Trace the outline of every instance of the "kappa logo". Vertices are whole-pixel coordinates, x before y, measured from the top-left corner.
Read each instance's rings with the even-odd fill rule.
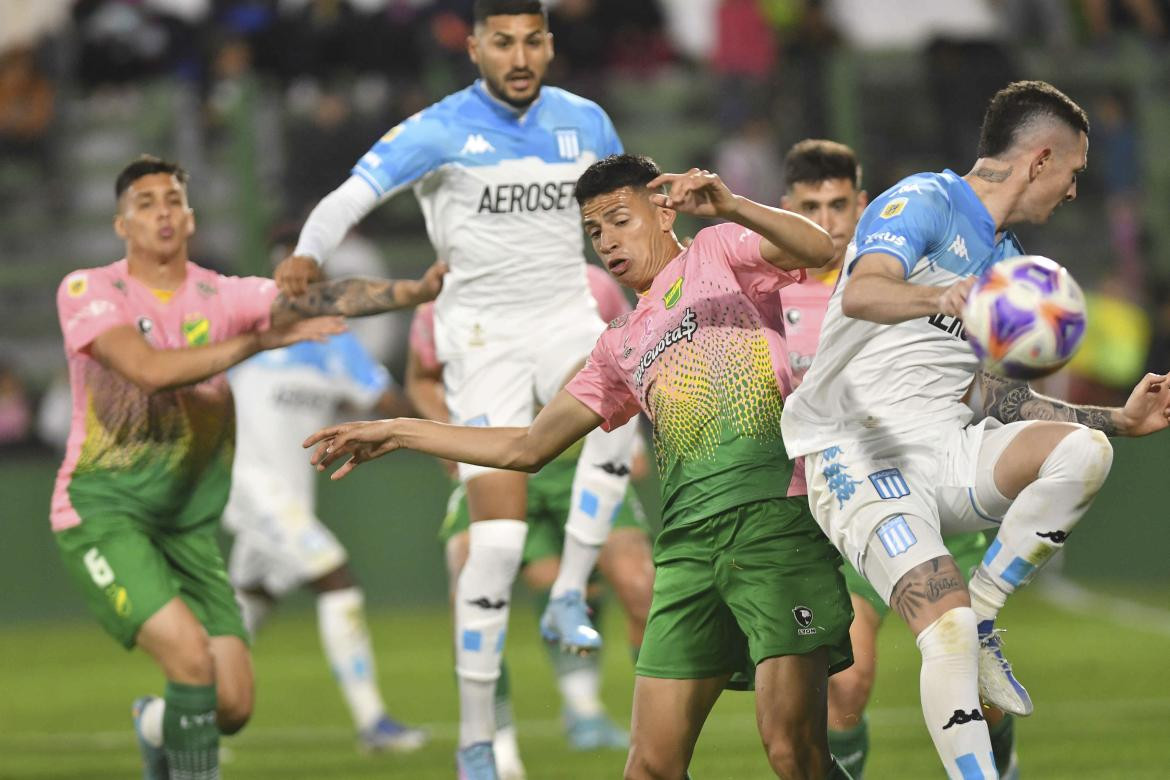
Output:
[[[490,610],[502,610],[508,603],[505,599],[501,599],[494,601],[485,596],[474,600],[468,600],[467,603],[471,605]]]
[[[915,183],[909,183],[901,186],[896,190],[895,195],[902,195],[908,193],[922,194],[920,186]]]
[[[482,134],[474,133],[469,135],[464,145],[461,150],[460,154],[477,155],[495,151],[494,147],[486,139]]]
[[[630,475],[630,469],[628,465],[623,463],[617,463],[613,461],[610,461],[598,464],[594,465],[611,476],[624,477]]]
[[[903,211],[908,202],[908,198],[902,197],[889,201],[880,213],[880,218],[885,219],[889,219],[898,215]]]
[[[966,724],[978,721],[984,721],[984,717],[978,708],[974,708],[969,714],[960,709],[955,710],[947,724],[942,727],[943,730],[947,730],[953,726]]]
[[[969,260],[968,251],[963,238],[961,234],[957,234],[952,243],[948,248],[948,251],[964,260]]]
[[[810,635],[815,633],[817,629],[812,626],[814,615],[812,610],[806,606],[798,605],[792,609],[793,616],[800,627],[796,632],[800,635]]]
[[[213,284],[201,281],[196,284],[196,290],[201,297],[209,297],[217,294],[217,289]]]
[[[1055,544],[1065,544],[1069,535],[1066,531],[1057,530],[1052,532],[1037,532],[1036,535],[1040,537],[1050,539]]]

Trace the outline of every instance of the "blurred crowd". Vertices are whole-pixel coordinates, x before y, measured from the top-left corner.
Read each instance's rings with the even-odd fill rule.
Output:
[[[1125,39],[1162,53],[1170,39],[1170,0],[550,0],[547,4],[557,53],[548,81],[601,101],[623,126],[608,97],[614,89],[669,74],[709,85],[689,115],[715,128],[714,141],[697,163],[716,168],[737,191],[774,203],[783,191],[781,158],[786,147],[800,137],[832,135],[834,55],[845,50],[860,58],[897,49],[925,59],[927,106],[946,122],[915,130],[897,110],[897,89],[871,73],[857,88],[859,102],[895,101],[888,122],[865,129],[878,141],[860,144],[866,157],[866,185],[877,191],[913,168],[970,162],[984,102],[1004,82],[1026,75],[1017,55],[1023,47],[1058,53],[1108,52]],[[51,182],[62,177],[62,102],[120,95],[150,80],[166,79],[195,95],[193,116],[201,143],[214,144],[243,83],[258,83],[278,101],[280,159],[274,164],[280,199],[271,220],[295,224],[386,128],[475,77],[464,50],[473,0],[0,0],[0,209],[24,197],[5,166],[31,166]],[[1106,225],[1112,272],[1091,290],[1093,331],[1068,388],[1076,400],[1113,400],[1141,369],[1170,367],[1170,307],[1167,286],[1151,268],[1170,268],[1170,260],[1150,258],[1143,228],[1143,161],[1133,94],[1105,88],[1085,99],[1093,124],[1092,170],[1100,197],[1094,218]],[[12,359],[0,344],[0,445],[29,440],[35,419]]]

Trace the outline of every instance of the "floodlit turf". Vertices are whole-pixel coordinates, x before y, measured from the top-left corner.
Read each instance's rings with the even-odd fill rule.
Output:
[[[347,717],[321,657],[311,611],[276,616],[256,644],[257,702],[255,718],[241,736],[225,741],[232,754],[223,771],[226,778],[454,778],[452,758],[456,726],[454,687],[449,661],[447,616],[440,612],[376,613],[372,622],[384,689],[393,712],[431,729],[433,743],[415,755],[366,757],[356,753]],[[1015,600],[1003,617],[1007,652],[1036,701],[1036,714],[1018,725],[1024,778],[1164,778],[1170,775],[1166,759],[1170,718],[1170,621],[1140,631],[1112,621],[1097,603],[1090,614],[1056,610],[1028,592]],[[126,654],[89,623],[8,625],[0,634],[0,778],[128,778],[137,776],[137,760],[128,709],[134,696],[162,690],[159,677],[142,654]],[[558,705],[530,609],[516,609],[508,645],[524,757],[531,779],[620,777],[622,753],[569,754],[560,733]],[[871,715],[873,750],[867,778],[942,778],[918,710],[916,649],[899,625],[889,625],[882,635],[880,674]],[[696,779],[769,777],[755,731],[751,695],[727,693],[719,703],[700,742],[692,768]],[[614,641],[606,658],[606,701],[617,718],[628,718],[632,667],[624,648]],[[620,616],[612,609],[605,618],[609,637],[622,637]]]

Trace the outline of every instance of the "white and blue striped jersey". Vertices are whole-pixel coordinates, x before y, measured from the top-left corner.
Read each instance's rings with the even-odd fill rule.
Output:
[[[908,283],[946,287],[968,276],[978,275],[998,261],[1023,254],[1011,232],[998,237],[994,220],[968,183],[952,171],[921,173],[906,178],[874,200],[862,215],[845,262],[845,273],[829,303],[816,355],[799,389],[787,400],[781,426],[788,453],[792,457],[822,450],[846,440],[861,441],[920,431],[948,421],[968,422],[972,412],[962,401],[979,365],[966,340],[961,320],[939,314],[887,326],[842,315],[841,299],[859,257],[880,251],[901,260]]]
[[[421,207],[434,250],[451,267],[435,309],[440,318],[466,318],[465,313],[491,310],[495,316],[528,315],[533,310],[555,309],[567,302],[592,306],[585,275],[584,243],[579,211],[573,196],[575,182],[587,166],[603,157],[623,151],[610,118],[594,103],[557,88],[544,86],[537,99],[522,113],[490,96],[481,80],[441,100],[390,130],[352,169],[383,199],[411,185]]]
[[[259,473],[279,481],[284,489],[311,507],[315,492],[315,474],[300,443],[311,433],[338,421],[338,407],[345,403],[364,412],[371,408],[390,386],[392,381],[386,368],[372,359],[352,333],[346,332],[329,338],[325,343],[303,342],[284,348],[262,352],[230,370],[227,375],[234,395],[237,415],[236,452],[233,470],[233,494],[237,489],[235,482],[243,483]]]

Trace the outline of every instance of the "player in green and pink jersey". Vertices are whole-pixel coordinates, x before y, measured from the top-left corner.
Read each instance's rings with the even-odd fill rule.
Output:
[[[252,671],[244,628],[216,541],[217,521],[228,497],[235,433],[233,402],[223,371],[259,351],[338,333],[345,328],[338,316],[363,316],[432,300],[440,289],[443,266],[435,266],[422,281],[350,280],[318,284],[298,298],[286,299],[269,279],[222,276],[189,261],[187,243],[196,226],[186,193],[187,174],[176,164],[145,156],[128,165],[117,177],[115,231],[126,243],[126,257],[110,265],[71,272],[59,286],[57,302],[73,396],[72,428],[52,498],[51,522],[65,564],[102,626],[127,649],[139,645],[158,662],[168,682],[164,699],[146,697],[135,702],[135,723],[149,778],[181,777],[196,780],[218,777],[218,735],[240,730],[252,711]]]
[[[656,542],[653,602],[638,663],[627,778],[682,777],[706,717],[723,688],[755,681],[758,725],[771,766],[782,777],[849,777],[831,758],[826,739],[826,676],[852,662],[847,632],[852,615],[836,554],[813,520],[781,440],[780,421],[790,382],[777,290],[804,277],[803,268],[823,265],[834,255],[830,236],[807,219],[732,195],[716,175],[703,171],[662,175],[650,159],[622,154],[594,163],[577,182],[576,192],[587,234],[608,271],[623,285],[642,293],[635,311],[610,323],[583,368],[527,428],[471,428],[407,419],[333,426],[315,434],[305,444],[321,443],[313,458],[320,468],[349,456],[333,477],[339,479],[359,464],[400,447],[483,465],[534,471],[592,429],[619,427],[642,409],[652,421],[662,486],[664,528]],[[729,222],[702,230],[685,249],[671,230],[678,210]],[[470,645],[493,645],[500,636],[465,636]]]

